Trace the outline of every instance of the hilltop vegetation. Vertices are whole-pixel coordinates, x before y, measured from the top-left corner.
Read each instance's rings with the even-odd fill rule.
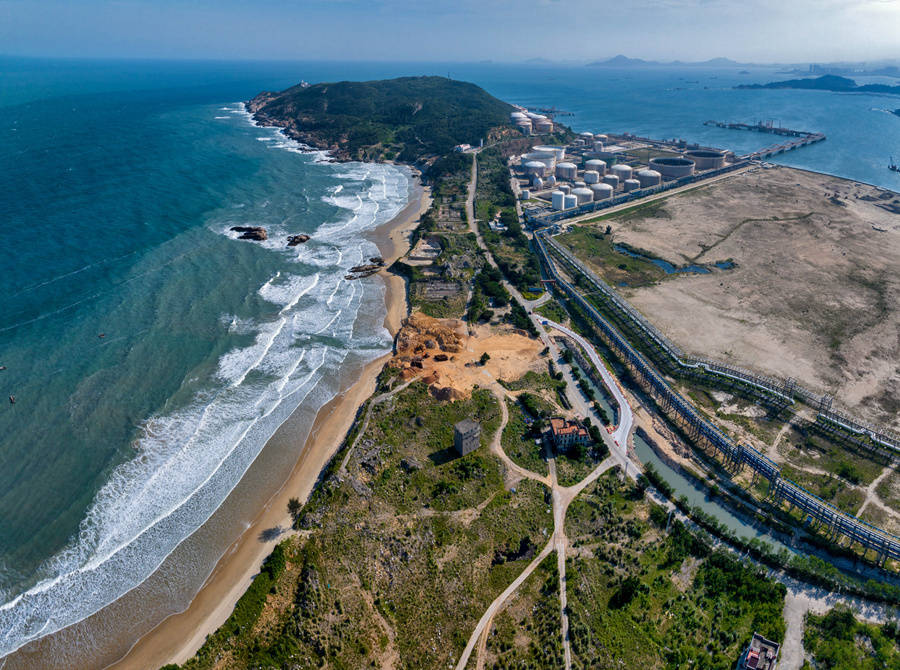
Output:
[[[292,137],[308,145],[331,150],[336,157],[346,159],[396,159],[407,163],[450,152],[455,145],[463,143],[476,144],[494,128],[506,124],[512,107],[473,84],[434,76],[422,76],[363,82],[342,82],[295,86],[279,93],[263,92],[248,103],[249,109],[261,123],[283,127]]]

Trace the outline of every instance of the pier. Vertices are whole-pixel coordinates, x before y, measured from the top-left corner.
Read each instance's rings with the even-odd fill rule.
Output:
[[[770,146],[740,157],[747,160],[755,160],[767,158],[809,145],[824,141],[827,137],[822,133],[791,129],[775,125],[773,121],[760,121],[754,124],[708,120],[703,125],[729,129],[753,131],[795,138],[795,139]]]

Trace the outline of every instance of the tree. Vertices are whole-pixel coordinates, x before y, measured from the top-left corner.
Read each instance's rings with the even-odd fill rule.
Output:
[[[490,360],[490,355],[486,352],[484,352],[481,356],[479,360],[479,363],[483,366],[485,365],[488,360]]]
[[[289,499],[287,507],[290,515],[294,523],[296,523],[298,519],[303,506],[301,502],[295,496]]]

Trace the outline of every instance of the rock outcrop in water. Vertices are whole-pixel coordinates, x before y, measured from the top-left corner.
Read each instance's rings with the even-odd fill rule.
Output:
[[[254,226],[235,226],[230,229],[232,231],[241,233],[238,238],[256,241],[264,241],[268,239],[268,235],[266,230],[264,227]]]
[[[310,236],[306,234],[298,234],[294,235],[288,236],[287,241],[287,246],[293,247],[306,242],[310,239]]]

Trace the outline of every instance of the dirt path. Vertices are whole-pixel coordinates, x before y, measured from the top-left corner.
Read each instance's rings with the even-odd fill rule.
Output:
[[[871,603],[857,598],[839,595],[821,588],[810,586],[789,577],[782,576],[778,579],[787,586],[783,616],[786,623],[785,639],[781,648],[778,670],[799,670],[805,658],[805,651],[803,645],[803,637],[806,615],[811,612],[815,614],[823,614],[840,603],[849,606],[857,618],[872,623],[883,623],[894,616],[894,609],[885,605]]]
[[[502,434],[509,420],[509,414],[506,399],[515,397],[495,381],[490,382],[489,386],[499,403],[501,410],[501,423],[491,440],[490,451],[502,461],[509,476],[508,483],[526,478],[539,482],[551,489],[554,530],[551,538],[541,551],[518,576],[489,606],[476,625],[456,666],[456,670],[464,670],[474,650],[476,654],[476,670],[483,670],[485,662],[487,640],[495,617],[518,588],[546,557],[552,551],[556,550],[559,579],[560,619],[560,632],[566,670],[570,670],[572,665],[567,606],[566,555],[569,543],[565,530],[565,517],[571,501],[610,468],[629,463],[626,453],[627,440],[633,424],[632,412],[622,392],[591,345],[576,334],[560,325],[559,330],[576,338],[585,349],[603,376],[604,381],[619,404],[620,424],[613,436],[601,431],[611,453],[586,477],[571,487],[561,487],[557,479],[555,458],[548,458],[549,476],[542,476],[518,465],[502,449]],[[474,214],[474,199],[477,181],[477,156],[474,155],[466,205],[466,213],[470,231],[474,232],[478,243],[490,265],[497,266],[478,230]],[[577,386],[567,365],[562,367],[569,380],[567,391],[571,404],[585,416],[594,416],[593,410],[578,394]],[[528,301],[507,281],[503,279],[503,286],[530,311],[550,298],[548,293],[535,301]],[[541,338],[558,359],[559,349],[545,331],[540,318],[531,314]],[[633,463],[630,471],[636,476],[638,469]]]
[[[362,435],[366,432],[373,407],[403,390],[419,378],[416,376],[399,386],[374,398],[367,407],[363,423],[354,440],[341,462],[339,469],[340,474],[346,473],[346,467],[355,448]]]
[[[803,663],[805,656],[803,641],[805,618],[809,604],[789,590],[786,594],[783,615],[786,625],[784,641],[781,647],[779,665],[784,670],[799,670]]]
[[[874,503],[883,510],[890,512],[891,516],[896,518],[896,513],[883,504],[883,501],[878,497],[876,489],[885,478],[891,474],[894,470],[892,466],[888,465],[884,469],[870,484],[865,490],[866,496],[862,504],[855,514],[858,518],[870,503]]]

